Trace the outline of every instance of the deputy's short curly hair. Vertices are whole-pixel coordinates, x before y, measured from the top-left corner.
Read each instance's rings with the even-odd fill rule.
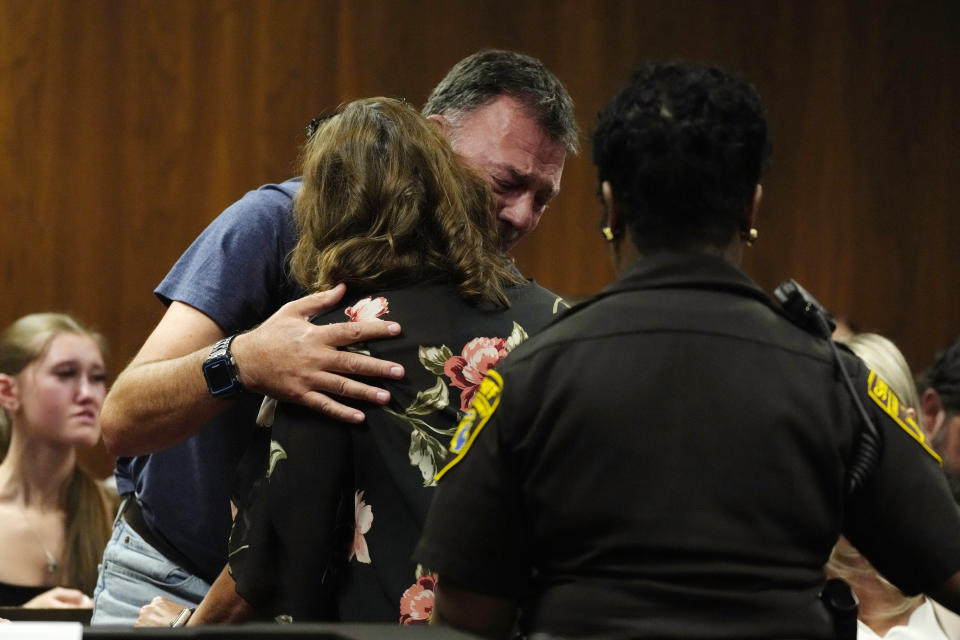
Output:
[[[678,250],[726,246],[742,226],[744,210],[749,206],[770,151],[766,120],[759,95],[750,83],[719,68],[684,62],[647,63],[634,72],[628,84],[600,111],[593,135],[593,159],[601,181],[610,181],[618,211],[641,251],[665,249]]]

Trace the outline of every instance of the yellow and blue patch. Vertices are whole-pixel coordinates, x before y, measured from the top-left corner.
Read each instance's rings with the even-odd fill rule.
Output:
[[[925,440],[924,434],[915,419],[889,386],[875,371],[871,369],[868,379],[868,394],[874,401],[889,416],[907,433],[915,440],[933,457],[942,464],[940,456],[929,447]]]
[[[478,435],[498,407],[503,387],[503,379],[496,371],[490,370],[477,389],[469,409],[462,418],[450,442],[449,449],[455,456],[434,476],[434,481],[438,481],[448,470],[454,466],[463,458]]]

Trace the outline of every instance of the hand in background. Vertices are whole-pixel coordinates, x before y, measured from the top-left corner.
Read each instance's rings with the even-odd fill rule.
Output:
[[[184,609],[186,605],[180,604],[161,596],[157,596],[151,600],[151,602],[141,608],[137,619],[133,626],[168,627]]]
[[[23,605],[24,608],[79,608],[92,609],[93,605],[93,601],[90,597],[78,590],[70,588],[60,587],[54,587],[30,600]]]

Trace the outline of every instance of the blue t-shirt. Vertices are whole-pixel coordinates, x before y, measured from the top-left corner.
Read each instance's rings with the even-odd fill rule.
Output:
[[[279,184],[269,184],[249,193],[221,213],[188,248],[154,292],[167,306],[174,300],[190,305],[210,317],[228,335],[250,328],[266,319],[282,305],[305,294],[288,276],[287,258],[295,243],[296,236],[292,213],[293,197],[300,185],[299,177]],[[151,455],[118,459],[115,473],[120,494],[134,493],[142,505],[143,518],[150,528],[190,560],[203,578],[212,582],[226,564],[227,541],[231,522],[229,503],[235,469],[247,445],[262,396],[247,394],[190,439],[178,445]]]

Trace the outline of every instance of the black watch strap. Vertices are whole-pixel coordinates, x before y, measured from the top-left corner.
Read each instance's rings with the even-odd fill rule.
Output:
[[[215,397],[224,397],[232,395],[242,390],[237,371],[236,365],[230,347],[232,342],[237,334],[218,340],[203,364],[203,373],[210,393]]]

